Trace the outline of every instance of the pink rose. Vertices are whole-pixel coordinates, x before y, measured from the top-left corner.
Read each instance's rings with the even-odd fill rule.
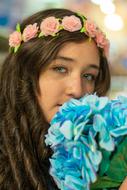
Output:
[[[90,20],[86,20],[85,26],[86,30],[87,34],[88,32],[89,37],[95,37],[97,31],[97,27],[95,23],[94,22]]]
[[[105,38],[107,37],[105,35],[102,31],[98,31],[96,34],[96,36],[95,40],[97,44],[97,46],[103,48],[104,49],[104,53],[107,57],[108,55],[109,49],[110,43],[109,45],[109,40]]]
[[[21,33],[17,31],[14,31],[11,35],[10,33],[9,40],[9,46],[11,47],[15,47],[20,45],[21,44],[22,38]]]
[[[96,38],[95,39],[98,46],[102,48],[107,44],[107,40],[103,32],[102,31],[98,31],[96,34]]]
[[[79,18],[73,15],[71,16],[65,16],[62,21],[62,25],[65,30],[72,32],[80,30],[82,26],[81,22]]]
[[[31,24],[27,26],[26,27],[23,32],[22,37],[23,37],[23,41],[26,42],[31,39],[37,36],[38,29],[37,24],[37,23],[32,24],[34,25]]]
[[[53,35],[59,31],[59,28],[60,24],[58,20],[59,19],[54,18],[56,17],[51,16],[51,17],[46,18],[41,22],[40,29],[43,35],[48,36],[49,35]]]

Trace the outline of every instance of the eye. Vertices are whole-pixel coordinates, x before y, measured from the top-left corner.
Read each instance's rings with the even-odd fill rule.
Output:
[[[96,77],[92,74],[84,74],[83,77],[84,78],[89,81],[95,81]]]
[[[66,73],[67,71],[67,69],[66,68],[61,66],[56,66],[58,67],[54,67],[53,70],[60,73]]]

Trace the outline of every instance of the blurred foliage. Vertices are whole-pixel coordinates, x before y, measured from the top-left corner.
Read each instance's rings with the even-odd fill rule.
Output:
[[[8,39],[6,37],[0,36],[0,52],[2,53],[7,52],[9,47],[8,44]]]

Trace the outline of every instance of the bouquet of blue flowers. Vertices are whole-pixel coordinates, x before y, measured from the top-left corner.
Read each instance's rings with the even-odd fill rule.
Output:
[[[64,104],[56,114],[51,122],[51,125],[46,136],[45,142],[48,147],[48,144],[53,151],[52,157],[50,159],[51,166],[50,169],[50,174],[53,178],[57,185],[59,189],[64,190],[98,190],[117,189],[123,181],[127,174],[127,155],[126,151],[127,143],[127,97],[120,96],[113,100],[111,100],[107,97],[99,97],[95,94],[93,95],[87,95],[79,100],[75,99],[72,99]]]

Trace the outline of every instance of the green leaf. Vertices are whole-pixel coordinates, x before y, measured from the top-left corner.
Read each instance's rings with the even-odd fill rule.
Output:
[[[40,34],[38,36],[39,38],[44,36],[41,31]]]
[[[14,47],[14,52],[15,54],[18,50],[20,46],[21,45]]]
[[[65,28],[61,25],[59,27],[59,31]]]
[[[103,176],[106,171],[108,170],[110,162],[110,158],[111,152],[107,151],[103,149],[101,149],[102,155],[102,159],[99,170],[99,176]]]
[[[108,153],[104,152],[103,157],[103,163],[101,163],[100,172],[96,182],[92,184],[90,189],[93,190],[101,190],[105,188],[109,188],[107,189],[114,188],[118,188],[124,180],[127,175],[127,149],[126,151],[127,143],[127,137],[124,137],[124,138],[120,144],[119,144],[117,148],[114,152],[110,162],[109,161],[109,157]],[[107,159],[108,164],[107,166],[106,161]],[[106,176],[99,176],[102,174]],[[105,167],[107,168],[104,168]],[[104,172],[105,171],[107,172]]]
[[[91,184],[90,190],[101,190],[105,188],[110,188],[119,187],[120,185],[121,184],[117,182],[112,180],[112,179],[106,176],[102,177],[99,177],[97,181],[95,183]]]
[[[109,168],[106,173],[109,177],[118,182],[122,182],[127,175],[127,137],[124,137],[123,141],[121,142],[117,148],[117,149],[111,160]]]
[[[16,31],[21,32],[20,25],[18,22],[16,26]]]
[[[84,32],[85,34],[86,30],[84,26],[83,26],[80,31],[82,34]]]

